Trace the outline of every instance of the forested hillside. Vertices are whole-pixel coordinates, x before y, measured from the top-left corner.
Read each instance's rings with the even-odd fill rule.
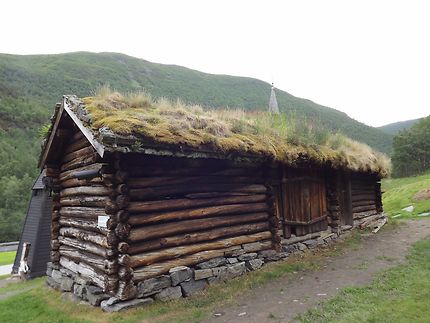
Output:
[[[382,131],[392,135],[397,135],[400,131],[409,129],[416,123],[422,119],[411,119],[413,120],[409,120],[397,122],[378,127],[378,129],[382,130]]]
[[[208,74],[178,66],[158,64],[116,53],[94,53],[80,52],[76,53],[53,55],[34,55],[24,56],[0,54],[0,241],[17,239],[30,193],[31,183],[37,175],[36,162],[39,151],[39,142],[38,129],[47,122],[53,110],[54,104],[60,100],[63,94],[75,94],[79,96],[89,96],[93,90],[101,85],[108,84],[113,88],[125,92],[145,89],[155,97],[180,98],[187,103],[194,103],[214,108],[221,107],[239,107],[245,109],[266,109],[270,92],[270,84],[250,78]],[[319,105],[311,101],[295,97],[283,91],[277,90],[277,96],[280,110],[298,119],[305,119],[325,127],[331,131],[343,133],[356,140],[364,142],[383,152],[391,153],[392,136],[377,129],[365,125],[348,117],[345,113]]]
[[[411,129],[401,131],[395,138],[394,136],[392,161],[393,165],[393,175],[397,177],[409,176],[413,175],[422,174],[430,169],[430,116],[422,119],[410,128]]]

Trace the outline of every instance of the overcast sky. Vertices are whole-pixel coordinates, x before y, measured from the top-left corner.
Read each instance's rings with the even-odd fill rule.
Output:
[[[275,86],[290,93],[345,112],[352,117],[373,126],[430,115],[429,85],[430,81],[430,1],[320,1],[220,1],[162,1],[100,1],[96,0],[46,1],[0,0],[0,52],[18,54],[60,53],[75,51],[106,51],[119,52],[155,62],[180,65],[206,72],[254,77],[269,82],[275,81]]]

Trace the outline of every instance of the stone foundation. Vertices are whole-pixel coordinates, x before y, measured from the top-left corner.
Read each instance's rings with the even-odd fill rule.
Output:
[[[76,299],[94,306],[100,306],[104,311],[109,312],[119,311],[160,301],[164,302],[190,296],[205,289],[210,285],[228,281],[251,271],[257,270],[269,262],[285,260],[291,254],[302,253],[307,250],[328,245],[331,241],[336,239],[345,231],[351,229],[350,225],[348,228],[339,228],[339,232],[326,231],[299,237],[293,236],[282,241],[282,251],[268,250],[253,252],[252,246],[246,245],[236,251],[229,257],[218,257],[201,263],[192,268],[183,266],[170,269],[168,274],[149,279],[138,283],[138,296],[133,300],[123,301],[104,293],[100,287],[92,285],[90,281],[84,279],[78,275],[60,266],[49,263],[47,273],[47,284],[51,287],[65,293],[68,299]]]

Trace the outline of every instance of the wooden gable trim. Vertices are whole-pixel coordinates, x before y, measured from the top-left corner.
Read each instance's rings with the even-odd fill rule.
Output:
[[[105,150],[105,149],[104,145],[103,145],[96,140],[92,133],[88,128],[84,126],[82,122],[71,109],[67,103],[66,98],[65,96],[63,99],[63,103],[62,105],[64,109],[68,114],[79,129],[90,143],[100,156],[102,158],[103,158]]]
[[[54,139],[55,138],[59,123],[61,119],[64,109],[63,104],[61,104],[58,109],[53,126],[52,130],[49,137],[48,141],[46,145],[39,163],[39,168],[44,168],[49,153],[51,148],[52,143]]]
[[[86,128],[81,121],[71,109],[67,102],[67,97],[63,97],[63,101],[61,105],[57,105],[58,109],[55,116],[55,120],[53,124],[52,129],[47,142],[44,149],[38,166],[42,169],[45,167],[49,155],[55,138],[59,135],[60,130],[59,125],[64,112],[68,113],[67,114],[89,142],[94,148],[102,159],[104,155],[105,148],[102,144],[97,141],[89,129]]]

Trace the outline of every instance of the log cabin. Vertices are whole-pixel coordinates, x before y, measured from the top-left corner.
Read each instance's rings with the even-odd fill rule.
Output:
[[[137,304],[147,304],[156,299],[167,300],[190,295],[210,284],[228,280],[251,270],[257,269],[267,262],[286,258],[289,253],[324,244],[338,235],[372,217],[379,217],[382,213],[380,180],[390,172],[387,157],[347,138],[335,137],[334,142],[318,145],[301,143],[284,135],[269,124],[267,132],[263,132],[257,127],[264,115],[244,116],[244,112],[225,112],[204,111],[198,107],[167,103],[162,99],[155,102],[147,98],[110,93],[102,96],[80,99],[73,95],[67,96],[56,106],[51,125],[42,149],[39,165],[50,179],[53,199],[51,229],[51,261],[47,272],[49,285],[70,292],[94,305],[109,311]]]

